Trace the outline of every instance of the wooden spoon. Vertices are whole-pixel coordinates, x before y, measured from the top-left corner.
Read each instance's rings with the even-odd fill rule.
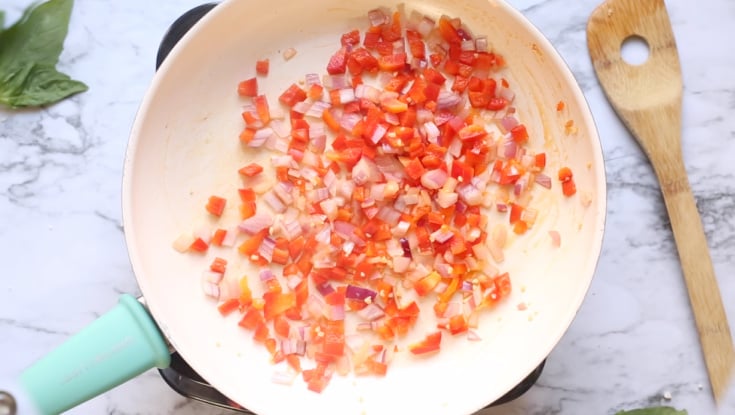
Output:
[[[678,54],[667,11],[663,0],[606,0],[592,13],[587,26],[588,47],[598,79],[615,110],[635,137],[649,159],[658,178],[672,227],[714,397],[719,403],[724,397],[728,381],[735,363],[735,353],[729,327],[717,284],[701,222],[687,177],[681,150],[681,119],[682,81]],[[621,58],[621,44],[631,36],[638,36],[647,42],[650,51],[648,59],[640,65],[630,65]]]

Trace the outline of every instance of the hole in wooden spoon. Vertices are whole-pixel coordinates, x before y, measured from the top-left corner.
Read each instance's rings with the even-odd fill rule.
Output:
[[[632,35],[623,40],[621,47],[621,56],[625,62],[631,65],[641,65],[648,59],[650,50],[647,42],[643,37],[636,35]]]

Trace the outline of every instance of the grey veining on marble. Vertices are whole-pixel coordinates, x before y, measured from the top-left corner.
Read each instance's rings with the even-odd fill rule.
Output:
[[[43,110],[0,111],[0,246],[5,270],[0,278],[0,389],[17,376],[25,366],[112,307],[120,293],[139,293],[127,257],[121,222],[121,174],[127,138],[135,113],[153,74],[157,44],[172,21],[200,1],[77,0],[60,68],[91,86],[88,92]],[[715,412],[672,236],[657,182],[644,155],[606,102],[586,54],[585,21],[599,1],[593,0],[511,0],[555,45],[579,81],[594,115],[601,136],[608,177],[608,219],[602,255],[589,293],[572,326],[549,357],[540,380],[526,395],[506,405],[482,411],[482,415],[614,414],[617,410],[664,403],[686,410],[693,415],[711,415]],[[735,2],[728,0],[697,2],[674,0],[667,2],[679,50],[685,84],[682,139],[686,166],[702,218],[731,327],[735,321],[735,99],[735,53],[731,43],[735,35]],[[71,411],[75,414],[153,415],[230,414],[181,397],[168,388],[154,370]],[[6,24],[15,20],[31,0],[4,0],[0,6],[6,13]],[[735,397],[722,409],[722,414],[735,415]]]

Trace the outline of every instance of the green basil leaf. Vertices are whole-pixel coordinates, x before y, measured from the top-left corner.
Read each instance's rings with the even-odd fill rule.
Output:
[[[670,407],[653,407],[649,408],[645,408],[626,411],[620,411],[615,415],[686,415],[688,414],[686,410],[679,411],[674,408]]]
[[[20,107],[39,106],[58,101],[72,94],[87,90],[87,86],[79,81],[71,80],[68,76],[57,71],[53,66],[36,64],[30,64],[10,74],[8,78],[3,80],[4,87],[0,89],[0,101],[12,107]]]
[[[0,31],[0,103],[13,107],[40,106],[56,102],[72,94],[84,91],[88,88],[81,82],[72,80],[55,69],[68,29],[73,0],[50,0],[42,4],[29,7],[18,21],[7,29]]]

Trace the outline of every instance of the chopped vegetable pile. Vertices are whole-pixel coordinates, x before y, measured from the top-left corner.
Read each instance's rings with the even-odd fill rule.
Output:
[[[243,80],[236,88],[244,103],[244,128],[239,137],[244,149],[239,202],[212,195],[205,208],[214,217],[237,205],[242,221],[236,226],[179,238],[174,246],[181,251],[208,252],[211,246],[237,248],[236,261],[249,261],[260,268],[259,276],[238,276],[237,294],[221,289],[228,262],[218,255],[204,275],[204,293],[217,300],[221,314],[240,313],[239,324],[268,349],[274,363],[284,362],[288,370],[276,372],[273,381],[290,384],[300,374],[310,390],[321,393],[334,373],[385,376],[394,353],[408,351],[415,356],[439,352],[443,336],[466,336],[469,341],[481,340],[476,331],[481,313],[491,309],[511,293],[511,278],[499,269],[509,230],[520,236],[533,226],[539,212],[531,206],[532,187],[552,188],[552,178],[544,173],[546,154],[531,149],[528,129],[517,117],[513,104],[515,95],[503,73],[505,62],[483,36],[473,36],[460,20],[442,16],[437,21],[413,12],[408,18],[376,9],[368,13],[369,29],[344,33],[322,76],[312,73],[284,88],[279,98],[259,94],[259,85],[272,63],[263,59],[254,66],[259,77]],[[567,197],[575,194],[571,170],[565,168],[557,174]],[[419,320],[432,321],[431,330],[414,334]],[[251,163],[257,153],[270,155],[270,163]],[[403,347],[399,339],[419,339]],[[494,211],[501,220],[490,221],[488,213]],[[559,245],[558,233],[551,234],[555,246]]]

